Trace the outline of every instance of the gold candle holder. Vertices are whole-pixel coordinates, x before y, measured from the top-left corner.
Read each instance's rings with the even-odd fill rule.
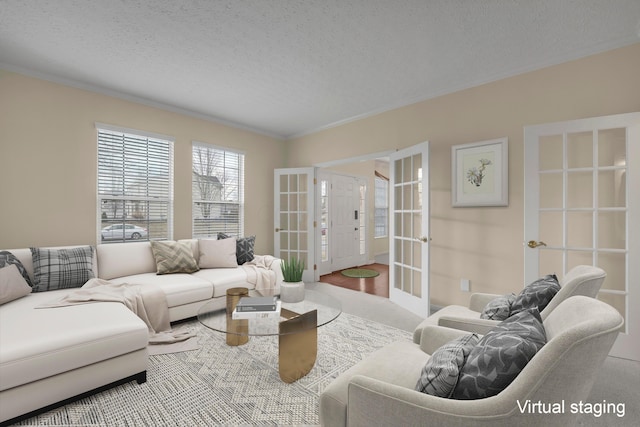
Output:
[[[239,346],[247,343],[249,339],[248,332],[248,319],[232,319],[232,313],[241,298],[248,296],[248,289],[244,287],[229,288],[226,293],[226,316],[227,326],[226,343],[230,346]]]

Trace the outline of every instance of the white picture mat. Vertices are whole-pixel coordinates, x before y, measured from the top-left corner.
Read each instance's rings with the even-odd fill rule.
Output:
[[[452,146],[452,207],[503,206],[508,206],[508,139],[505,137],[496,139]]]

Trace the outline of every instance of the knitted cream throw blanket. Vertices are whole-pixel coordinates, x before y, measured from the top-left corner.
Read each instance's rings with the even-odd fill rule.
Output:
[[[183,341],[193,336],[192,332],[175,332],[171,330],[168,307],[166,297],[163,291],[152,286],[133,285],[124,283],[120,284],[112,283],[106,280],[96,278],[88,280],[85,285],[58,300],[38,306],[37,308],[50,308],[81,304],[100,302],[117,302],[123,304],[147,324],[149,331],[149,344],[166,344]]]

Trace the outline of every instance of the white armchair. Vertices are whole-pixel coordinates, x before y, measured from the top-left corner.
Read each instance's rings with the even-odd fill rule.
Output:
[[[479,318],[487,303],[501,295],[481,293],[473,293],[468,307],[453,305],[444,307],[433,314],[420,323],[414,332],[413,339],[415,343],[420,343],[422,329],[428,325],[436,325],[463,330],[480,334],[484,334],[501,321]],[[595,298],[606,277],[606,272],[600,268],[592,266],[581,265],[573,268],[560,281],[560,290],[551,300],[544,310],[540,313],[543,320],[563,301],[572,296],[581,295]]]
[[[381,349],[343,373],[323,391],[320,401],[320,422],[325,426],[442,426],[486,425],[491,426],[568,426],[576,423],[576,415],[567,410],[562,414],[532,414],[521,411],[517,403],[524,405],[526,401],[552,403],[585,401],[588,397],[600,367],[607,356],[623,323],[621,315],[609,305],[593,298],[577,296],[562,301],[543,321],[548,341],[533,357],[516,378],[502,392],[488,398],[473,400],[456,400],[432,396],[413,390],[424,365],[438,346],[468,332],[429,325],[422,329],[421,344],[405,341],[393,343]]]

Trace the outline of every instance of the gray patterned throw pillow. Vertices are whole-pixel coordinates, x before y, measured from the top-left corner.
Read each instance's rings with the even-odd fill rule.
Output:
[[[512,293],[510,294],[498,297],[489,302],[484,308],[479,318],[485,319],[492,320],[503,320],[507,319],[510,315],[511,311],[511,307],[516,298],[515,294]]]
[[[193,255],[192,249],[190,244],[186,242],[166,241],[151,241],[151,246],[154,258],[156,262],[157,271],[157,275],[177,273],[192,273],[199,270],[198,265]]]
[[[461,370],[459,378],[452,395],[453,399],[467,400],[484,398],[496,395],[508,386],[546,342],[546,334],[537,308],[533,308],[521,312],[508,318],[489,331],[470,352],[464,365]]]
[[[535,307],[541,312],[548,304],[560,289],[560,286],[556,274],[550,274],[533,282],[525,287],[516,298],[511,307],[511,316],[524,310]]]
[[[237,262],[239,266],[245,263],[254,259],[254,254],[255,240],[256,236],[254,236],[238,238],[236,240],[236,252]],[[228,238],[233,237],[225,233],[218,233],[217,238],[219,240]]]
[[[423,368],[415,389],[424,393],[440,397],[449,398],[451,395],[458,380],[459,372],[471,350],[478,343],[479,339],[477,334],[469,334],[453,340],[439,348],[433,353]]]
[[[91,245],[82,247],[55,249],[31,248],[34,271],[33,292],[38,292],[77,287],[81,287],[89,280],[95,277],[93,266],[93,257],[94,249]]]
[[[0,251],[0,268],[2,268],[11,265],[16,265],[19,272],[25,280],[30,287],[33,287],[33,284],[25,268],[18,258],[14,254],[9,251]]]

